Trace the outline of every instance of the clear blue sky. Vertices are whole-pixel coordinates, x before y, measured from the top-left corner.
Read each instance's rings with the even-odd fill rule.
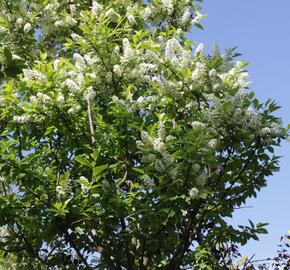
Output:
[[[205,31],[193,30],[189,37],[196,41],[205,43],[207,51],[211,49],[213,44],[217,43],[221,50],[238,46],[238,51],[244,55],[240,58],[251,63],[248,69],[250,74],[251,88],[259,99],[264,101],[270,98],[275,100],[282,107],[276,114],[282,118],[285,125],[290,123],[290,39],[290,0],[267,1],[263,0],[204,0],[203,7],[203,12],[209,15],[202,21]],[[233,224],[247,223],[248,218],[255,222],[269,222],[269,234],[260,236],[260,241],[252,241],[240,250],[245,255],[256,254],[255,259],[261,259],[274,256],[281,236],[285,235],[290,228],[290,143],[285,142],[280,149],[277,149],[277,154],[282,155],[280,171],[268,179],[268,187],[262,190],[256,200],[250,200],[247,204],[254,208],[239,210],[234,217]]]

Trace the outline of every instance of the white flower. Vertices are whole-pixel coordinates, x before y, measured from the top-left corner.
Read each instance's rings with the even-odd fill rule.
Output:
[[[158,152],[162,152],[166,150],[166,148],[164,144],[160,138],[158,138],[154,140],[153,143],[154,150]]]
[[[27,69],[23,69],[24,78],[22,79],[25,81],[36,80],[40,81],[45,79],[46,78],[44,74],[38,71],[34,70]]]
[[[133,52],[130,46],[130,43],[128,39],[126,38],[124,38],[123,41],[123,58],[122,56],[121,62],[122,62],[126,63],[130,61],[133,56]]]
[[[64,27],[66,25],[64,20],[59,20],[57,21],[53,24],[57,27]]]
[[[131,25],[134,25],[136,23],[136,19],[135,19],[134,15],[131,15],[131,14],[127,16],[128,20]]]
[[[16,25],[17,27],[21,27],[22,26],[24,22],[22,18],[18,18],[16,21]]]
[[[216,148],[217,144],[217,140],[215,139],[211,139],[208,143],[208,147],[213,149]]]
[[[151,153],[151,154],[148,155],[148,161],[150,162],[154,162],[156,159],[156,155]]]
[[[164,162],[166,166],[170,166],[174,163],[174,159],[171,157],[169,153],[166,152],[162,154],[162,157]]]
[[[17,123],[23,123],[27,122],[28,119],[27,116],[23,115],[21,116],[15,116],[13,117],[13,121]]]
[[[57,70],[59,66],[59,63],[62,62],[58,59],[56,59],[55,61],[54,59],[53,66],[54,70]]]
[[[80,35],[79,35],[75,33],[71,33],[71,36],[74,41],[77,41],[81,38]]]
[[[58,185],[56,188],[56,193],[58,197],[63,197],[61,196],[65,195],[65,192],[62,186]]]
[[[146,63],[142,63],[139,65],[138,72],[144,79],[148,73],[151,73],[156,71],[157,67],[155,64]]]
[[[23,28],[25,33],[28,33],[31,29],[32,27],[30,23],[26,23],[24,26],[24,28]]]
[[[99,5],[97,1],[93,1],[92,3],[91,12],[93,15],[98,15],[101,10],[102,10],[102,6],[100,4]]]
[[[199,192],[197,188],[193,187],[189,192],[189,196],[193,199],[197,198]]]
[[[73,56],[73,58],[75,62],[75,66],[80,69],[83,69],[86,65],[86,64],[83,57],[79,54],[78,53],[74,53]]]
[[[76,5],[72,4],[70,6],[69,4],[70,11],[72,14],[76,13]]]
[[[206,65],[204,63],[198,62],[197,61],[195,68],[195,70],[193,72],[191,77],[193,81],[196,80],[200,79],[201,76],[205,73],[206,69]]]
[[[88,184],[85,184],[81,183],[81,189],[83,194],[87,194],[90,189],[90,187],[89,182],[87,178],[83,176],[82,175],[79,179],[87,183]]]
[[[204,128],[205,126],[205,124],[199,121],[193,121],[191,124],[192,127],[195,128]]]
[[[119,98],[118,97],[114,95],[113,97],[112,95],[112,101],[116,103],[119,102]],[[141,135],[142,137],[142,132]]]
[[[161,0],[162,5],[164,10],[165,10],[168,15],[171,15],[172,14],[174,10],[173,1],[171,0]]]
[[[204,50],[204,45],[205,44],[201,43],[196,47],[195,51],[195,55],[200,54],[202,54]]]
[[[186,25],[189,21],[191,18],[191,13],[189,9],[187,8],[183,14],[181,18],[181,21],[182,25]]]
[[[65,87],[66,85],[70,91],[74,93],[79,92],[79,87],[74,81],[70,79],[66,79],[64,83]]]
[[[91,101],[95,98],[96,94],[96,92],[92,89],[94,88],[90,87],[85,91],[85,99]]]
[[[120,50],[120,48],[117,44],[113,49],[113,51],[115,54],[119,54]]]
[[[161,172],[163,172],[165,169],[165,167],[161,160],[157,159],[154,164],[155,166],[156,171]]]
[[[149,18],[151,16],[152,12],[152,8],[151,8],[147,6],[143,11],[142,16],[144,20],[145,18],[145,20]]]
[[[76,105],[72,107],[68,110],[69,115],[70,114],[77,113],[81,110],[81,106],[80,105]]]
[[[8,225],[4,225],[0,227],[0,238],[1,238],[5,238],[9,236],[9,234]],[[4,241],[1,239],[2,243]]]
[[[119,16],[117,12],[112,8],[110,8],[106,13],[105,15],[113,21],[117,21]]]
[[[89,54],[85,54],[84,57],[85,62],[86,61],[88,65],[92,65],[96,63],[97,62],[97,58],[95,57],[91,57],[91,55]]]
[[[144,182],[145,185],[149,187],[153,187],[154,186],[154,182],[153,178],[152,178],[146,174],[141,177]]]
[[[147,99],[143,96],[140,96],[136,101],[139,106],[142,106],[146,100]]]
[[[38,92],[37,95],[38,101],[41,103],[45,103],[43,104],[48,103],[51,101],[51,98],[47,95],[40,92]]]
[[[209,76],[212,77],[216,77],[217,76],[217,72],[216,69],[211,69],[209,72]]]
[[[0,32],[1,34],[6,33],[7,29],[5,27],[1,26],[0,27]]]
[[[165,57],[169,59],[171,62],[175,62],[179,60],[180,56],[183,55],[183,49],[181,45],[180,44],[177,39],[173,38],[168,40],[165,49]]]
[[[196,15],[192,21],[192,24],[196,24],[200,23],[201,19],[203,19],[204,16],[206,16],[202,14],[197,11],[196,10],[195,15]]]
[[[152,144],[152,139],[148,133],[149,132],[143,131],[141,131],[141,138],[143,143],[146,144]]]
[[[76,83],[79,85],[81,85],[83,83],[84,79],[84,75],[81,73],[79,73],[75,79]]]
[[[165,133],[165,126],[163,122],[164,121],[159,121],[158,126],[158,130],[157,134],[158,132],[158,137],[162,139],[164,139],[166,134]]]

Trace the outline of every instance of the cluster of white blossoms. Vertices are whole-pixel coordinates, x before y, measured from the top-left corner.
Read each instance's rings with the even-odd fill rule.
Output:
[[[29,118],[25,115],[18,116],[16,115],[14,116],[13,117],[13,121],[17,123],[21,123],[22,124],[27,122]]]
[[[193,199],[197,198],[199,193],[199,190],[197,188],[193,187],[194,188],[190,189],[189,194],[189,196]]]
[[[161,0],[162,6],[162,7],[167,14],[167,15],[171,15],[173,13],[174,9],[174,7],[173,0]]]
[[[195,68],[193,72],[192,71],[192,75],[191,77],[193,81],[197,81],[201,79],[202,76],[206,73],[207,69],[206,64],[204,63],[198,62],[195,64]]]
[[[150,187],[148,188],[152,188],[154,185],[154,179],[147,174],[145,174],[141,176],[141,180],[143,180],[145,186]]]
[[[170,60],[171,64],[172,63],[178,62],[183,55],[184,51],[178,40],[176,38],[172,38],[167,41],[165,49],[165,57]]]
[[[242,88],[242,89],[247,85],[248,73],[248,72],[241,70],[237,64],[236,66],[231,69],[227,72],[219,75],[219,76],[223,82],[230,83],[231,83],[233,88]]]
[[[26,81],[41,81],[46,79],[46,76],[42,73],[40,71],[29,69],[23,69],[23,73],[24,77],[23,80]]]
[[[123,41],[123,56],[121,58],[121,63],[127,63],[132,59],[133,55],[133,51],[130,45],[130,43],[128,39],[129,38],[124,38]]]
[[[79,178],[82,182],[81,183],[81,190],[84,195],[85,195],[89,192],[90,188],[90,184],[88,179],[86,177],[82,176]]]
[[[69,27],[73,26],[77,24],[77,20],[71,17],[72,16],[67,16],[63,19],[59,20],[55,22],[55,26],[58,27]]]
[[[60,198],[64,196],[65,195],[65,191],[63,187],[59,185],[57,186],[56,187],[56,194],[58,198]]]
[[[96,1],[92,1],[91,13],[94,15],[98,15],[101,11],[102,10],[102,6]]]

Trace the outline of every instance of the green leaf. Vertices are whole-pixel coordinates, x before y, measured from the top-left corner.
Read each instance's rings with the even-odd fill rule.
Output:
[[[98,158],[100,154],[99,148],[98,150],[97,148],[95,149],[94,150],[91,156],[92,156],[92,157],[95,162]]]
[[[107,164],[99,166],[93,168],[93,175],[94,177],[98,176],[107,169],[109,165]]]
[[[133,167],[132,169],[137,172],[141,174],[145,174],[145,171],[140,168],[137,167]]]
[[[88,160],[83,156],[77,156],[76,155],[75,160],[81,164],[91,168],[93,167],[89,160]]]

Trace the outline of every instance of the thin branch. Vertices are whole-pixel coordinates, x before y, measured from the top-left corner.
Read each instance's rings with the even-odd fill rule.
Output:
[[[90,100],[91,99],[87,98],[87,110],[89,122],[91,136],[92,144],[94,145],[96,141],[95,140],[95,133],[92,117],[91,107]]]

